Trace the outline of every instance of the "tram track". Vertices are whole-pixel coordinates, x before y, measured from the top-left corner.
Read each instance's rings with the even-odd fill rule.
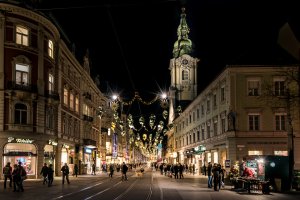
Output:
[[[52,198],[53,200],[64,199],[62,200],[75,199],[85,199],[83,200],[100,199],[123,200],[132,199],[132,194],[138,191],[139,193],[139,199],[150,200],[153,192],[152,187],[153,177],[151,176],[149,184],[149,178],[142,178],[130,176],[128,181],[121,181],[119,176],[113,179],[107,178],[109,179],[103,179],[98,182],[83,188],[82,189],[58,196],[56,198]],[[146,183],[149,187],[144,188]]]

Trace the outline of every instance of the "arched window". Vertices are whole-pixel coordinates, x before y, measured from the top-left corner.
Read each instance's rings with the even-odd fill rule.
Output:
[[[23,104],[19,103],[15,104],[15,116],[14,114],[15,119],[15,121],[14,119],[15,124],[27,124],[27,106]]]

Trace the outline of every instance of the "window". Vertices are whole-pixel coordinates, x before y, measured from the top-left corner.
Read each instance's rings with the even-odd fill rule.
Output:
[[[54,77],[51,73],[50,75],[49,73],[48,82],[49,80],[48,85],[49,83],[48,87],[49,93],[52,93],[54,90]]]
[[[214,121],[214,125],[213,123],[214,128],[213,133],[214,131],[214,136],[217,136],[218,130],[218,126],[217,122],[219,121]]]
[[[53,109],[52,107],[48,107],[46,113],[46,127],[50,129],[53,129],[54,127],[54,116]]]
[[[49,57],[54,58],[54,50],[53,41],[52,40],[48,40],[48,53]]]
[[[217,106],[217,97],[215,93],[213,96],[213,108],[216,108]]]
[[[71,91],[70,93],[70,109],[73,110],[74,110],[74,95]]]
[[[200,115],[200,111],[198,107],[197,109],[197,119],[199,119]]]
[[[285,94],[285,82],[283,81],[275,81],[274,84],[274,92],[275,96],[284,96]]]
[[[189,74],[187,70],[183,70],[182,73],[182,80],[188,80],[189,78]]]
[[[208,124],[207,127],[207,138],[210,138],[210,124]]]
[[[225,118],[221,118],[221,133],[225,133]]]
[[[83,104],[83,114],[87,116],[90,116],[90,108],[85,104]]]
[[[203,117],[204,113],[204,105],[201,105],[201,114]]]
[[[286,115],[284,114],[276,114],[275,117],[275,130],[278,131],[285,131],[286,129]]]
[[[79,100],[78,95],[76,95],[75,100],[75,110],[78,114],[79,110]]]
[[[259,121],[260,117],[259,119],[260,116],[257,114],[250,114],[249,116],[248,114],[249,124],[249,129],[250,131],[254,131],[259,130]]]
[[[23,64],[16,64],[15,75],[16,84],[23,85],[28,85],[29,83],[29,65]]]
[[[220,93],[221,102],[225,101],[225,87],[221,87],[221,92],[220,90],[221,95]]]
[[[186,145],[189,145],[188,134],[186,137]]]
[[[22,26],[18,25],[16,27],[16,43],[21,45],[28,46],[29,42],[28,40],[29,38],[29,30],[26,28]]]
[[[197,141],[200,141],[200,131],[197,131]]]
[[[206,139],[205,138],[205,131],[203,127],[201,130],[202,140]]]
[[[27,124],[27,106],[23,104],[17,103],[19,104],[15,104],[15,124]]]
[[[210,109],[211,103],[209,98],[207,101],[207,112],[210,112]]]
[[[251,96],[259,96],[259,92],[260,82],[257,80],[248,80],[248,95]]]
[[[64,91],[64,103],[67,107],[68,103],[68,90],[65,86]]]

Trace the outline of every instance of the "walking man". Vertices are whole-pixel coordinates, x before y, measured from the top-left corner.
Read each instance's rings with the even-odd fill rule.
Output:
[[[125,162],[123,162],[122,169],[122,180],[128,180],[127,177],[126,172],[127,174],[128,169],[127,164],[126,166]]]
[[[53,182],[53,177],[54,179],[53,174],[54,176],[54,171],[52,167],[54,166],[51,164],[50,164],[47,170],[48,183],[48,187],[50,187],[51,186]]]
[[[6,189],[7,178],[8,179],[10,180],[9,186],[12,187],[12,167],[10,166],[10,162],[7,162],[6,166],[3,168],[4,182],[4,189]]]
[[[44,166],[42,168],[40,173],[43,177],[43,185],[48,182],[47,181],[48,168],[46,163],[44,163]]]
[[[67,183],[70,184],[69,177],[69,168],[66,162],[62,168],[61,167],[62,175],[62,184],[64,184],[66,178]]]

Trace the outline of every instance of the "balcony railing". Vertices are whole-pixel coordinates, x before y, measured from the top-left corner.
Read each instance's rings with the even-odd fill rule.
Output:
[[[45,95],[47,98],[51,98],[51,99],[59,101],[60,99],[60,97],[58,93],[54,91],[47,90],[45,94]]]
[[[8,89],[13,90],[18,90],[30,92],[35,93],[37,92],[37,85],[35,85],[24,83],[17,83],[14,81],[9,81],[7,87]]]

